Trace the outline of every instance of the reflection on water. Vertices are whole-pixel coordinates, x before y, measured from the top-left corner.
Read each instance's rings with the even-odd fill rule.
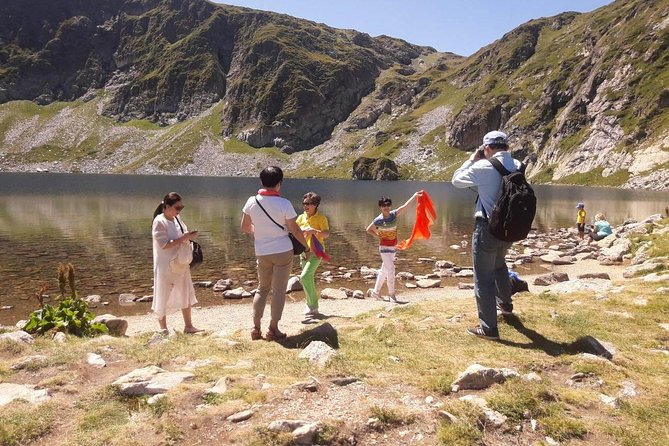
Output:
[[[239,231],[241,209],[247,197],[255,193],[259,186],[258,179],[251,178],[43,174],[0,173],[0,239],[5,255],[0,258],[0,273],[8,286],[0,296],[0,306],[15,306],[12,310],[0,311],[0,323],[10,323],[25,317],[35,303],[23,300],[34,294],[44,282],[50,284],[48,293],[55,295],[57,289],[56,274],[58,262],[71,262],[77,270],[77,287],[82,296],[98,294],[111,303],[109,307],[95,311],[121,314],[116,305],[119,293],[151,294],[152,276],[150,226],[153,211],[167,191],[176,191],[183,195],[186,207],[181,216],[189,227],[201,231],[200,241],[205,254],[205,263],[193,273],[194,280],[213,280],[231,276],[236,284],[255,279],[253,245],[251,238]],[[323,197],[320,209],[329,219],[332,231],[327,246],[333,261],[319,270],[367,266],[376,267],[380,263],[374,240],[365,232],[365,227],[378,213],[377,200],[380,195],[389,195],[398,207],[417,189],[426,189],[433,198],[438,214],[431,240],[416,242],[409,251],[399,253],[398,270],[422,271],[416,262],[419,256],[451,260],[463,265],[470,265],[469,245],[464,249],[453,249],[449,247],[469,240],[472,224],[471,214],[476,195],[473,191],[455,189],[448,183],[337,181],[331,180],[287,180],[282,187],[282,194],[293,202],[299,213],[302,194],[313,189]],[[604,211],[612,224],[619,224],[627,218],[640,219],[663,210],[669,201],[667,193],[641,192],[610,189],[573,187],[536,187],[539,203],[535,225],[541,229],[573,225],[576,201],[585,201],[589,220],[599,211]],[[400,236],[409,237],[413,220],[411,214],[401,217]],[[198,291],[198,298],[207,305],[220,298],[210,292]],[[149,306],[142,304],[129,311],[147,312]]]

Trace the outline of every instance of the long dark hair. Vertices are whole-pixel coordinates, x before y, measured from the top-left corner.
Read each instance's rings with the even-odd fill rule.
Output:
[[[181,201],[182,197],[178,193],[174,192],[170,192],[164,197],[162,202],[156,208],[153,215],[153,220],[164,211],[165,206],[169,205],[170,206],[174,205],[177,202]]]

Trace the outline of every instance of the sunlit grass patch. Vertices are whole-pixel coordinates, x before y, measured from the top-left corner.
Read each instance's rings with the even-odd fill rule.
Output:
[[[22,446],[41,437],[50,431],[59,409],[57,405],[50,403],[46,403],[35,406],[31,404],[23,402],[17,402],[3,407],[0,413],[0,445],[5,446]]]
[[[470,403],[457,400],[446,402],[443,409],[457,418],[457,421],[443,421],[437,433],[437,438],[440,444],[446,446],[476,446],[480,444],[483,437],[482,426],[480,420],[482,416],[482,412],[480,408]]]
[[[370,408],[370,416],[377,419],[383,428],[406,425],[413,423],[416,420],[414,415],[404,413],[398,410],[393,408],[375,405]]]
[[[291,433],[283,432],[275,432],[263,427],[256,427],[251,438],[249,439],[248,446],[297,446]]]

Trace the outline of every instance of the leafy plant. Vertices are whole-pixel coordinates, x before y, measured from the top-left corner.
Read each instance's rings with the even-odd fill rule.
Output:
[[[30,314],[28,321],[24,328],[25,332],[43,334],[53,329],[79,336],[85,336],[89,337],[109,332],[107,328],[103,323],[92,323],[95,315],[89,311],[87,303],[79,298],[75,288],[75,277],[73,264],[59,264],[57,276],[62,299],[57,307],[46,304],[40,298],[46,287],[44,285],[37,294],[40,308]],[[71,292],[71,296],[65,299],[65,295],[67,286]]]

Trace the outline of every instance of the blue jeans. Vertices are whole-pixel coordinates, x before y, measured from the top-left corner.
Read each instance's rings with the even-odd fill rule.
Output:
[[[511,287],[505,257],[508,250],[512,243],[499,240],[490,233],[487,220],[477,220],[472,238],[472,246],[475,292],[480,325],[486,333],[498,334],[496,307],[497,302],[511,304]]]

